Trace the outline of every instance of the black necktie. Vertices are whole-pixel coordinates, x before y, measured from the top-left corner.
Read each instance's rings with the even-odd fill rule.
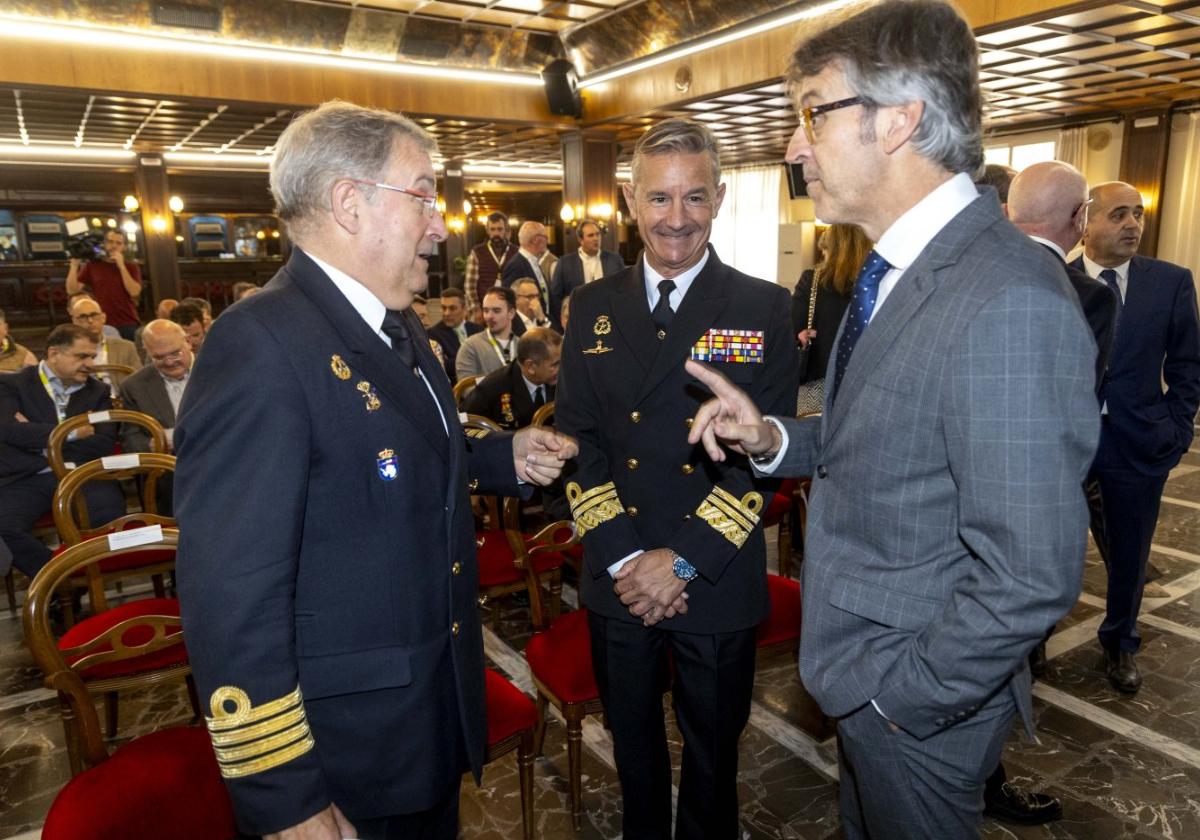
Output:
[[[535,390],[533,402],[533,406],[535,410],[545,405],[545,401],[544,386],[540,385]]]
[[[856,344],[868,325],[875,307],[880,283],[892,266],[875,251],[871,249],[855,284],[842,335],[837,349],[834,384],[832,398],[836,398],[838,389]]]
[[[1112,269],[1105,269],[1100,272],[1099,277],[1112,291],[1116,298],[1117,304],[1116,315],[1114,319],[1113,333],[1115,334],[1118,328],[1123,308],[1123,300],[1119,286],[1117,273]]]
[[[382,331],[391,339],[393,351],[397,354],[406,369],[415,370],[417,364],[415,350],[409,327],[404,314],[394,310],[387,310],[382,326]]]
[[[658,284],[659,298],[651,314],[654,323],[658,329],[661,338],[669,326],[674,314],[669,299],[671,292],[675,291],[676,285],[673,280],[665,279]]]

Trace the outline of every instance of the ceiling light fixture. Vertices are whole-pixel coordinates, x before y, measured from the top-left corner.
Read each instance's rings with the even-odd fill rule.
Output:
[[[831,0],[825,3],[785,14],[742,28],[736,28],[729,32],[648,56],[643,59],[580,80],[579,88],[589,88],[643,70],[719,46],[737,41],[790,24],[826,14],[839,8],[856,3],[862,0]]]
[[[44,19],[9,13],[0,15],[5,24],[0,30],[0,38],[11,38],[74,46],[86,43],[89,50],[106,49],[157,51],[169,50],[173,53],[271,62],[457,80],[542,88],[543,84],[538,74],[473,70],[406,63],[368,57],[351,57],[330,53],[279,48],[261,44],[193,37],[175,33],[168,35],[143,33],[76,22],[56,21],[52,23]],[[104,38],[95,39],[87,36],[94,32],[104,32]]]
[[[100,158],[107,159],[130,160],[135,156],[133,152],[119,149],[81,146],[77,147],[72,143],[65,145],[42,143],[31,143],[27,145],[0,144],[0,156],[11,155],[26,157]]]

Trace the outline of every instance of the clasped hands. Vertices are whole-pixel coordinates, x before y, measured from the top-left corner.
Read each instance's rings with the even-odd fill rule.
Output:
[[[626,562],[614,575],[614,589],[623,604],[627,606],[632,615],[643,620],[644,626],[650,627],[662,620],[686,613],[688,594],[684,592],[687,582],[677,577],[674,572],[674,553],[669,549],[663,548],[644,552]]]
[[[550,428],[530,426],[522,429],[515,434],[512,441],[514,466],[517,477],[523,481],[542,486],[548,485],[560,476],[565,462],[578,454],[578,443],[572,437],[559,433]]]

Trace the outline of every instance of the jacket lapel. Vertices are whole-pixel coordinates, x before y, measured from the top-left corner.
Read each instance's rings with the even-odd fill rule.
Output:
[[[149,393],[153,409],[157,412],[158,416],[170,418],[169,426],[174,426],[176,420],[175,413],[170,401],[165,384],[161,375],[156,375],[150,378]]]
[[[640,257],[635,265],[625,274],[612,298],[612,323],[628,346],[634,358],[644,371],[648,371],[658,349],[658,341],[645,295],[642,261]]]
[[[650,334],[659,346],[652,365],[641,385],[635,403],[641,403],[655,387],[672,372],[682,367],[696,341],[710,328],[727,303],[724,280],[727,269],[718,259],[715,251],[710,244],[708,260],[704,268],[692,283],[678,311],[673,317],[665,339],[658,341],[654,324],[650,322]],[[642,291],[642,305],[648,309],[643,284]]]
[[[403,370],[392,350],[372,330],[321,269],[297,247],[287,267],[287,272],[340,335],[347,353],[346,360],[354,374],[350,381],[355,387],[360,382],[366,382],[389,400],[410,423],[425,437],[432,448],[445,460],[450,460],[446,435],[424,382],[410,372]],[[425,357],[433,358],[422,327],[410,319],[410,328],[423,372],[437,390],[438,381],[427,372]]]

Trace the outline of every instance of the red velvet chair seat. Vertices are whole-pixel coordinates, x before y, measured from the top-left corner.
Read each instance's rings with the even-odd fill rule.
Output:
[[[519,582],[523,576],[514,563],[514,556],[503,530],[476,532],[476,543],[483,542],[477,549],[479,569],[479,583],[481,587],[503,586]],[[538,576],[561,566],[565,560],[557,552],[543,552],[534,557],[534,571]]]
[[[533,673],[563,703],[583,702],[599,696],[594,674],[590,645],[590,635],[586,610],[580,609],[560,616],[547,630],[533,635],[525,650],[525,655]]]
[[[496,744],[523,730],[533,728],[537,722],[535,704],[514,685],[489,667],[485,672],[487,719],[487,746]]]
[[[203,728],[177,727],[152,733],[134,740],[117,750],[108,760],[70,780],[53,801],[42,830],[42,840],[102,840],[109,837],[125,840],[224,840],[238,836],[232,807],[220,776],[207,732]]]
[[[764,527],[769,527],[778,524],[781,519],[791,509],[793,493],[796,483],[794,479],[787,479],[782,482],[777,492],[772,496],[762,517]]]
[[[762,647],[797,640],[800,635],[802,610],[800,583],[794,579],[768,574],[767,579],[771,605],[770,615],[759,625],[757,632],[757,646]]]
[[[85,619],[72,627],[57,641],[60,650],[75,647],[92,640],[123,621],[138,616],[157,615],[180,616],[180,606],[177,598],[152,598],[133,601],[120,605]],[[102,663],[84,669],[80,673],[85,680],[103,679],[169,667],[188,662],[188,656],[184,645],[180,643],[139,656],[110,663]],[[136,626],[126,631],[122,641],[131,647],[148,642],[152,636],[151,627]],[[107,644],[88,651],[85,655],[111,649]],[[179,626],[167,625],[168,634],[179,631]],[[66,657],[69,664],[83,657],[76,655]]]

